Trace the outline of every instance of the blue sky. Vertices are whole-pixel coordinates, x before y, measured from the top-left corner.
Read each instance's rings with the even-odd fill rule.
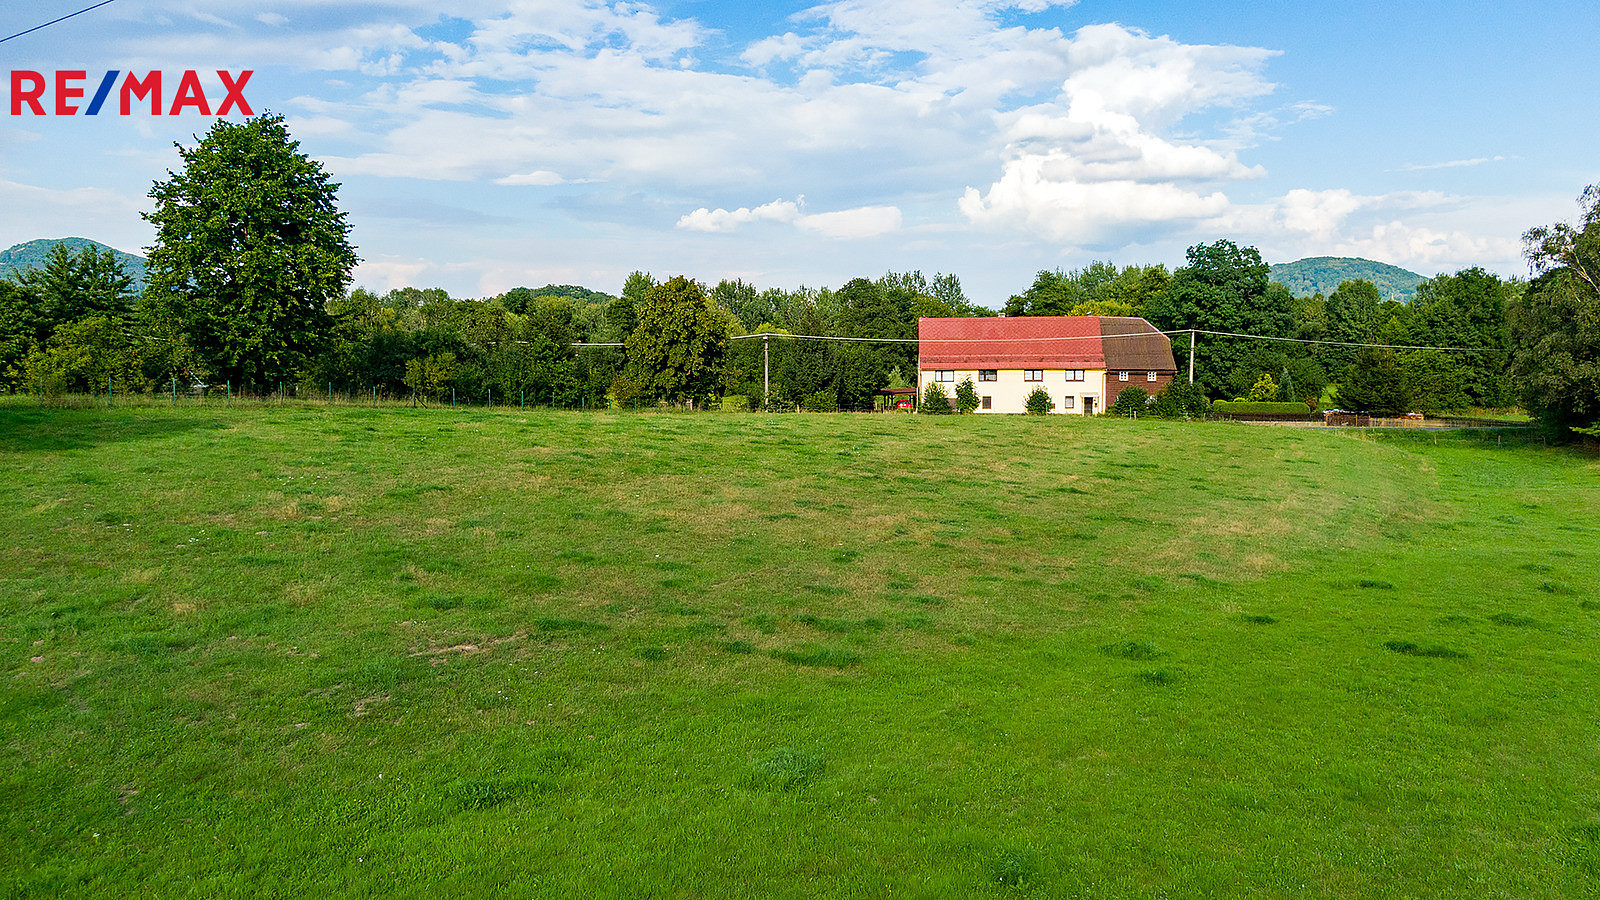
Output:
[[[1076,268],[1094,260],[1180,265],[1188,245],[1225,238],[1256,246],[1273,263],[1317,255],[1365,256],[1430,274],[1478,265],[1509,275],[1525,274],[1518,235],[1528,227],[1571,217],[1583,186],[1600,180],[1600,105],[1588,55],[1600,16],[1593,2],[1175,3],[1020,0],[591,3],[544,0],[431,4],[122,0],[0,47],[6,70],[88,69],[88,94],[104,70],[255,70],[245,94],[255,109],[285,114],[292,135],[337,178],[363,262],[356,281],[371,287],[443,286],[456,296],[487,296],[520,284],[575,283],[615,293],[632,269],[783,287],[832,285],[889,271],[955,272],[975,301],[996,307],[1044,268]],[[178,164],[173,141],[191,144],[213,121],[192,112],[176,117],[0,117],[0,247],[36,237],[87,236],[137,253],[153,236],[140,215],[151,183]],[[12,0],[0,8],[0,31],[7,35],[87,5],[87,0]]]

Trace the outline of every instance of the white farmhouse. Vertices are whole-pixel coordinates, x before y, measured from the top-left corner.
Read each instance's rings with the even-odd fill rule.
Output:
[[[1105,410],[1125,388],[1137,386],[1155,395],[1177,375],[1170,340],[1143,318],[1075,316],[1065,317],[919,318],[919,396],[929,383],[939,383],[953,400],[956,386],[970,377],[980,397],[979,412],[1023,413],[1028,395],[1042,387],[1053,401],[1057,413],[1091,415]]]

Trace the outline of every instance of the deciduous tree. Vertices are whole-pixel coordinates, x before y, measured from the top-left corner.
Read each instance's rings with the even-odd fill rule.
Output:
[[[700,285],[683,276],[678,276],[653,287],[637,307],[637,325],[626,342],[631,376],[645,395],[674,403],[703,400],[714,394],[728,337],[728,320],[711,302]]]
[[[1524,235],[1525,251],[1537,277],[1529,285],[1521,301],[1513,305],[1510,322],[1513,367],[1524,404],[1553,435],[1562,436],[1571,431],[1600,437],[1600,184],[1589,187],[1579,200],[1584,216],[1577,226],[1564,223],[1531,229]]]
[[[321,347],[332,323],[325,306],[347,288],[357,256],[348,239],[350,226],[336,204],[337,184],[291,140],[281,116],[265,115],[242,122],[218,121],[194,148],[177,147],[185,167],[156,183],[149,194],[157,206],[144,216],[158,228],[155,243],[149,250],[147,297],[170,312],[214,380],[228,379],[238,386],[264,388],[281,380],[294,380],[308,356]]]

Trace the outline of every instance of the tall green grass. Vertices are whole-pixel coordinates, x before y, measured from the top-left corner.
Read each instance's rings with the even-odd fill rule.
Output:
[[[1146,421],[837,415],[731,416],[334,408],[0,410],[0,884],[8,896],[512,895],[605,896],[1585,896],[1600,876],[1600,720],[1596,720],[1600,467],[1593,458],[1467,433],[1379,435]]]

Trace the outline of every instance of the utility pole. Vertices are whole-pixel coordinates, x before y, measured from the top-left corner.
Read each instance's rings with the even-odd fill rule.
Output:
[[[763,374],[764,384],[763,409],[767,408],[770,404],[770,348],[769,344],[770,338],[768,335],[763,335]]]
[[[1195,330],[1190,329],[1190,353],[1188,363],[1189,372],[1188,373],[1188,379],[1191,386],[1194,382],[1195,350],[1195,345],[1196,335]]]

